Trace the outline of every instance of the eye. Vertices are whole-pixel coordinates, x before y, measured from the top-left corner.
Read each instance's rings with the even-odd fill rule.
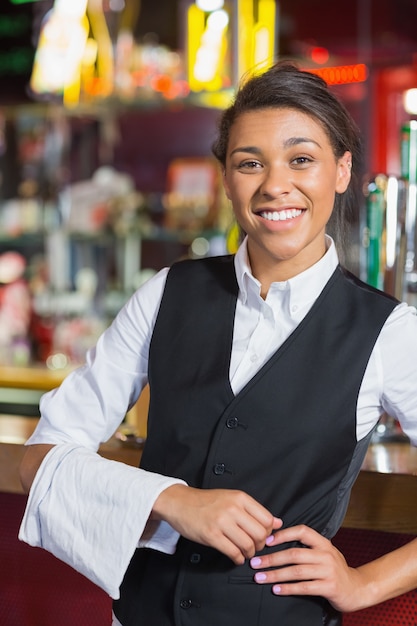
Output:
[[[237,165],[237,169],[244,170],[252,170],[257,169],[262,167],[261,163],[259,161],[253,160],[246,160],[241,162]]]
[[[296,166],[302,166],[307,165],[312,162],[314,160],[310,157],[304,155],[302,156],[298,156],[294,158],[291,160],[291,164],[295,165]]]

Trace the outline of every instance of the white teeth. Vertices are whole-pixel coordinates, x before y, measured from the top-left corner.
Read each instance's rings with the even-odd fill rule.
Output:
[[[273,221],[283,221],[294,218],[302,214],[302,210],[296,209],[288,209],[290,210],[272,211],[274,212],[269,211],[265,211],[260,213],[261,217],[268,220]]]

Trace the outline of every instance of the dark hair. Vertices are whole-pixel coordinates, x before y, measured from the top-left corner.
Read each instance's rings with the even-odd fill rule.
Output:
[[[223,167],[225,166],[230,130],[237,118],[245,112],[269,108],[291,108],[304,113],[316,119],[322,126],[328,137],[336,158],[341,157],[347,151],[352,152],[352,176],[348,189],[342,194],[336,194],[333,212],[329,225],[342,246],[345,238],[345,226],[352,221],[358,209],[362,166],[362,151],[360,134],[356,124],[344,106],[328,87],[322,78],[311,72],[299,69],[295,64],[286,61],[277,63],[264,73],[255,75],[245,80],[240,87],[232,104],[221,115],[218,126],[218,137],[212,147],[212,152]]]

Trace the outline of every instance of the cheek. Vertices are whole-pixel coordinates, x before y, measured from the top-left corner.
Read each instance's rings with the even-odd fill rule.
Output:
[[[336,190],[336,181],[334,177],[334,172],[329,172],[320,178],[313,181],[310,188],[311,197],[315,199],[318,204],[323,207],[323,210],[332,210],[334,203]],[[326,184],[323,184],[322,180],[326,181]],[[329,185],[329,181],[333,181]]]

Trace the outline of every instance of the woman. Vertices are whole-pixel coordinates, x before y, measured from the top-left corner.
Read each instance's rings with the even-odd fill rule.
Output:
[[[114,624],[160,626],[179,624],[245,626],[341,624],[341,612],[361,609],[414,588],[417,584],[417,541],[361,568],[351,569],[331,542],[343,519],[352,483],[359,472],[373,429],[385,411],[398,418],[412,441],[417,442],[417,408],[415,400],[417,322],[415,310],[361,283],[339,265],[336,247],[325,231],[331,217],[340,218],[349,210],[360,156],[358,132],[349,115],[320,78],[287,64],[280,64],[246,82],[222,117],[214,153],[221,164],[225,189],[245,238],[235,256],[181,262],[161,272],[138,290],[88,356],[87,364],[41,401],[41,423],[31,440],[21,470],[23,484],[31,490],[20,536],[27,542],[45,547],[90,577],[114,597]],[[100,459],[94,452],[113,432],[148,380],[151,392],[147,440],[139,471]]]

